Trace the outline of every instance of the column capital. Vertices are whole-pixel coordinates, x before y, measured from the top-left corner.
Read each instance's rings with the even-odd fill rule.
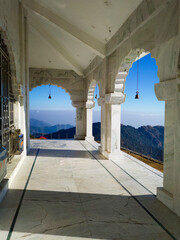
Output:
[[[158,100],[163,101],[175,100],[177,96],[176,95],[179,91],[180,93],[180,80],[178,77],[177,79],[173,79],[160,82],[156,84],[155,85],[154,90],[155,88],[155,93]]]
[[[87,109],[91,109],[94,108],[95,104],[95,102],[93,101],[89,101],[89,99],[86,103],[86,107]]]
[[[86,102],[84,101],[73,101],[72,103],[73,107],[78,108],[86,108]]]
[[[104,97],[100,97],[99,99],[98,97],[98,105],[101,106],[105,103],[105,98]]]
[[[112,104],[116,105],[124,103],[126,96],[124,93],[120,92],[118,93],[110,93],[105,95],[105,103],[108,104]]]

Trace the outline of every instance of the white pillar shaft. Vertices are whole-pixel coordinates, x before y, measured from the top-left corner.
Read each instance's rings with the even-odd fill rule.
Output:
[[[106,130],[107,128],[106,135],[106,149],[107,153],[114,154],[119,154],[120,152],[120,123],[121,105],[113,104],[106,104],[106,117],[107,115],[106,122]]]
[[[93,127],[92,129],[93,125],[93,109],[91,108],[86,108],[86,138],[87,142],[89,140],[94,140],[93,135]]]
[[[179,149],[180,141],[180,102],[179,79],[173,79],[175,80],[164,81],[160,83],[155,85],[155,90],[158,100],[165,100],[165,117],[164,140],[164,159],[163,166],[164,170],[163,183],[163,187],[157,188],[157,198],[176,213],[180,217],[180,184],[179,186],[180,178],[180,147]]]
[[[76,108],[76,135],[73,137],[77,140],[84,140],[86,135],[86,109],[84,108]]]
[[[26,126],[26,146],[27,152],[29,151],[30,147],[30,128],[29,113],[29,82],[27,86],[26,84],[26,88],[25,95],[26,93],[25,100],[25,118],[26,124],[25,122]]]
[[[105,116],[106,118],[105,113],[105,103],[101,104],[101,144],[100,151],[103,155],[105,150],[106,134],[106,127],[105,123],[106,125]]]
[[[117,94],[111,93],[105,95],[105,98],[100,98],[98,99],[98,103],[101,107],[101,145],[100,149],[99,149],[102,154],[109,159],[119,159],[121,154],[120,147],[120,138],[121,118],[121,105],[125,100],[125,95],[121,93]]]
[[[172,137],[174,132],[176,132],[177,120],[177,116],[175,116],[176,102],[175,100],[170,100],[172,101],[167,101],[165,104],[165,120],[164,139],[164,168],[163,166],[164,174],[163,182],[164,187],[169,193],[173,194],[174,190],[173,174],[174,170],[173,169],[174,163],[173,158],[174,160],[174,147],[175,139],[176,138]]]

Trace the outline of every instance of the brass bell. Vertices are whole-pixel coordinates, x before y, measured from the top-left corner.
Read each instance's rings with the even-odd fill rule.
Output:
[[[135,97],[135,99],[139,99],[139,92],[137,90]]]

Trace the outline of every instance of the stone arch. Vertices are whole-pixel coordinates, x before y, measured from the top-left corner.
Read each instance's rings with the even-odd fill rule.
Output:
[[[21,93],[20,85],[18,84],[16,75],[17,73],[16,69],[15,60],[12,48],[9,40],[5,31],[3,31],[0,27],[0,36],[4,43],[7,49],[7,50],[9,57],[10,64],[11,76],[12,91],[15,98],[17,98]]]
[[[98,86],[99,88],[99,86],[96,80],[92,80],[88,88],[87,95],[87,101],[95,102],[94,101],[94,94],[96,86],[97,84]]]
[[[74,103],[83,102],[84,102],[84,83],[81,77],[74,72],[75,71],[68,70],[48,69],[44,69],[30,68],[29,74],[30,78],[30,82],[29,91],[38,86],[47,85],[51,84],[60,87],[66,91],[70,96],[71,102],[72,100],[72,104],[74,107]]]
[[[91,89],[92,91],[91,87],[93,87],[93,84],[98,84],[99,92],[99,96],[104,98],[106,90],[106,85],[107,63],[107,59],[106,57],[103,61],[101,58],[101,63],[96,66],[93,70],[88,73],[84,79],[84,80],[86,83],[85,96],[87,101],[87,97],[89,94],[89,90]],[[96,64],[96,61],[95,62]]]
[[[122,54],[120,54],[120,50],[117,52],[115,52],[109,57],[108,62],[107,83],[105,99],[104,98],[105,105],[102,98],[102,104],[104,113],[103,120],[105,117],[105,121],[101,125],[101,132],[106,134],[102,134],[102,148],[101,152],[108,158],[114,158],[119,157],[120,145],[120,132],[121,124],[120,126],[121,120],[120,116],[121,114],[121,104],[124,103],[126,97],[124,93],[125,85],[126,78],[131,67],[134,61],[144,56],[149,52],[137,48],[136,50],[132,50],[126,49],[121,51]]]
[[[71,102],[72,100],[72,94],[69,92],[71,91],[69,91],[64,87],[59,84],[57,84],[53,82],[49,83],[41,83],[36,86],[35,86],[29,90],[31,91],[35,88],[37,87],[44,86],[52,85],[55,86],[62,88],[64,91],[65,89],[65,92],[70,96]]]
[[[133,52],[133,50],[129,52],[129,53],[123,60],[120,64],[120,65],[116,73],[116,77],[114,81],[114,93],[118,95],[124,94],[126,78],[130,69],[135,61],[136,61],[150,53],[151,52],[148,52],[143,49],[138,49],[134,50]]]

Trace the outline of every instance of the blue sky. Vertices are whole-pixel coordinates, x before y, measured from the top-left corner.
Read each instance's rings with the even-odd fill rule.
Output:
[[[155,95],[154,88],[154,84],[159,82],[157,74],[157,68],[155,59],[151,58],[150,54],[146,55],[146,56],[139,60],[139,91],[140,99],[138,100],[134,99],[136,91],[137,79],[137,62],[134,62],[130,70],[126,79],[125,88],[126,100],[124,104],[122,104],[122,123],[126,125],[131,125],[137,127],[144,125],[164,125],[164,102],[158,101]],[[52,124],[62,123],[69,123],[75,126],[75,108],[72,107],[70,97],[65,91],[59,87],[51,86],[51,90],[52,100],[48,99],[49,90],[49,86],[43,86],[33,89],[30,93],[30,116],[34,118],[48,122]],[[95,99],[95,107],[93,111],[93,121],[95,122],[100,121],[100,108],[97,104],[97,101]],[[97,93],[99,94],[98,88]]]
[[[164,125],[164,113],[165,105],[163,101],[158,101],[155,95],[154,88],[154,84],[159,82],[159,79],[157,75],[158,68],[156,64],[156,61],[153,57],[152,59],[150,54],[149,54],[139,60],[139,93],[140,99],[134,99],[137,85],[137,62],[134,62],[127,76],[125,86],[126,100],[124,104],[122,104],[122,123],[131,125],[137,127],[143,125]]]

